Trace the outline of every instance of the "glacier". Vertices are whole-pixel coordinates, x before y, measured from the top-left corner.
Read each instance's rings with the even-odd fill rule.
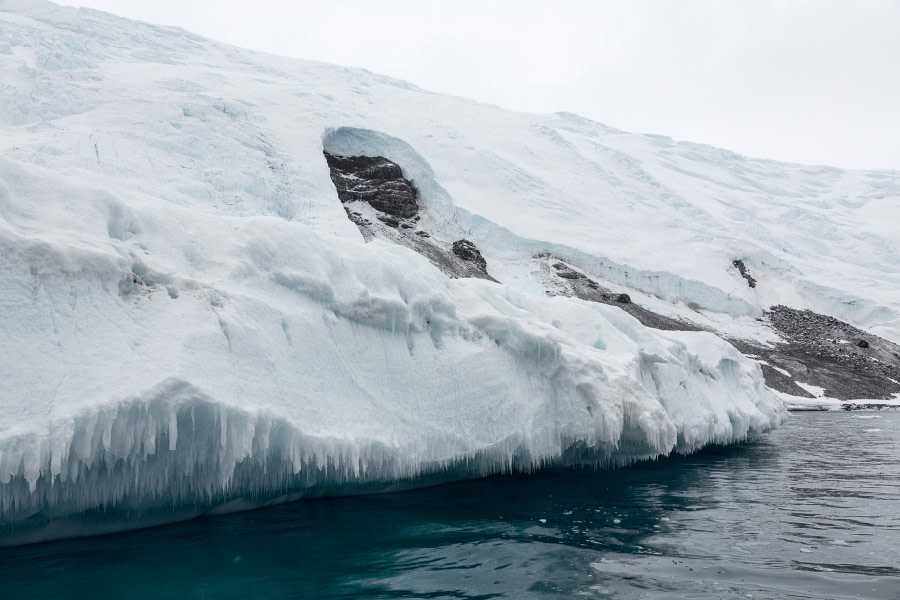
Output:
[[[894,224],[900,220],[900,174],[783,164],[656,136],[625,133],[571,114],[531,115],[442,95],[366,71],[263,54],[217,43],[185,32],[35,0],[0,1],[0,546],[126,529],[306,497],[393,490],[497,473],[568,465],[613,466],[740,440],[777,426],[786,416],[782,399],[766,387],[759,364],[710,331],[664,331],[646,327],[618,308],[554,294],[538,275],[540,256],[554,256],[658,311],[745,339],[772,339],[757,319],[768,306],[781,303],[813,308],[900,342],[900,278]],[[396,163],[421,194],[421,225],[441,244],[464,237],[478,245],[495,279],[450,278],[417,252],[384,239],[365,240],[339,202],[323,153],[386,158]],[[741,257],[761,284],[751,289],[730,264]]]
[[[482,280],[448,278],[421,257],[401,247],[322,234],[301,223],[278,218],[225,216],[161,204],[156,198],[92,187],[47,171],[3,162],[0,173],[7,186],[3,228],[3,390],[0,435],[0,513],[9,529],[2,539],[16,544],[81,529],[83,517],[60,524],[59,518],[107,508],[95,531],[114,526],[111,507],[127,515],[118,526],[145,522],[139,514],[174,506],[168,517],[272,501],[276,498],[356,492],[559,464],[617,464],[739,439],[778,424],[782,406],[765,387],[757,366],[708,332],[654,332],[617,309],[562,297],[539,297]],[[28,216],[40,198],[40,214]]]

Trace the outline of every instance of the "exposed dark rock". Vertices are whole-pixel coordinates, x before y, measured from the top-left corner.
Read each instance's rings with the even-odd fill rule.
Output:
[[[403,177],[400,166],[382,157],[341,157],[324,152],[325,158],[331,170],[331,177],[349,219],[356,224],[366,241],[379,237],[410,248],[421,254],[450,277],[475,277],[496,281],[488,274],[486,261],[477,247],[469,240],[459,240],[451,244],[433,240],[427,231],[416,229],[419,219],[418,192],[411,182]],[[359,202],[367,203],[369,207],[363,207]],[[347,203],[354,203],[352,210]],[[363,214],[368,214],[372,219],[366,218]]]
[[[565,263],[558,261],[550,265],[555,270],[551,272],[565,281],[563,295],[572,296],[585,300],[615,306],[625,311],[637,319],[645,326],[663,330],[702,330],[697,325],[659,314],[633,303],[628,295],[623,293],[614,293],[605,288],[589,277],[575,270]],[[533,257],[537,259],[551,259],[550,253],[544,252]]]
[[[735,259],[732,263],[733,266],[738,269],[741,275],[747,282],[750,288],[755,288],[757,283],[756,279],[751,276],[748,269],[744,263],[741,259]]]
[[[728,340],[742,352],[760,359],[765,380],[769,387],[795,396],[813,398],[811,394],[797,384],[798,382],[824,388],[827,396],[843,400],[864,399],[887,399],[900,390],[900,346],[858,329],[837,319],[811,312],[776,305],[759,320],[768,323],[787,341],[770,347],[733,339]],[[613,293],[560,260],[547,265],[546,270],[564,281],[561,293],[587,300],[617,306],[633,316],[646,326],[666,330],[703,330],[695,324],[664,316],[632,303],[627,294]],[[756,284],[741,261],[735,261],[735,265],[752,287]],[[553,259],[548,252],[533,257],[537,259]]]
[[[556,268],[556,275],[564,279],[571,279],[569,280],[582,279],[589,281],[584,275],[572,269],[568,265],[558,262],[552,265],[555,270]]]
[[[849,404],[849,403],[842,406],[843,411],[870,410],[898,410],[897,405],[888,405],[877,403],[855,403]]]
[[[367,242],[374,238],[374,234],[370,226],[370,221],[357,212],[351,210],[345,206],[344,208],[348,217],[358,228]]]
[[[798,385],[790,376],[768,364],[763,364],[761,366],[766,383],[768,387],[796,396],[804,398],[814,398],[813,394]]]
[[[331,177],[341,202],[363,201],[368,203],[375,209],[398,218],[410,218],[415,216],[419,209],[418,200],[418,192],[411,182],[403,176],[401,168],[396,164],[382,157],[365,157],[361,156],[349,157],[336,156],[324,151],[325,158],[331,171]]]
[[[827,396],[843,400],[862,399],[887,399],[900,390],[900,358],[900,347],[875,335],[863,331],[835,318],[805,310],[798,310],[783,306],[775,306],[765,315],[772,326],[786,341],[771,348],[762,347],[737,340],[730,340],[743,352],[757,355],[774,368],[762,367],[767,384],[774,389],[799,396],[810,396],[795,385],[796,381],[824,388]],[[790,378],[778,372],[774,367],[787,371]]]
[[[411,248],[424,256],[448,276],[458,278],[473,277],[496,281],[486,270],[486,262],[477,249],[472,245],[476,254],[465,252],[465,256],[473,256],[472,260],[461,257],[452,248],[448,249],[440,245],[428,236],[414,235],[406,230],[400,230],[396,232],[397,237],[396,241]]]
[[[477,247],[471,241],[464,239],[456,240],[452,245],[452,252],[461,259],[472,263],[485,272],[487,266],[486,261]]]
[[[400,222],[395,218],[389,215],[378,215],[377,219],[391,227],[396,228],[400,225]]]

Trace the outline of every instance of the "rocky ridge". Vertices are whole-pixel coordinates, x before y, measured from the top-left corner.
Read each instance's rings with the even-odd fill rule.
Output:
[[[355,156],[351,157],[337,156],[324,152],[339,199],[344,203],[359,201],[366,202],[385,215],[400,219],[407,219],[415,217],[419,211],[418,192],[414,185],[403,176],[401,168],[396,164],[382,157]]]
[[[414,183],[405,177],[400,166],[384,157],[352,156],[339,156],[323,152],[330,170],[331,178],[348,217],[359,229],[366,241],[376,238],[385,239],[412,249],[425,257],[448,276],[456,278],[473,277],[496,281],[487,271],[487,262],[475,244],[463,238],[449,243],[439,239],[419,225],[422,206],[419,201],[419,193]]]
[[[739,259],[732,260],[732,265],[738,270],[740,274],[747,282],[750,288],[755,288],[757,284],[757,280],[751,275],[743,260]]]
[[[729,340],[746,354],[758,356],[768,385],[777,390],[796,396],[814,397],[809,391],[799,386],[797,382],[823,389],[826,396],[842,400],[867,399],[888,399],[900,391],[900,346],[834,318],[807,310],[800,310],[780,305],[771,307],[764,318],[785,341],[766,348],[739,340]]]
[[[793,396],[812,398],[809,388],[821,388],[826,396],[840,400],[887,399],[900,392],[900,346],[829,316],[783,306],[774,306],[760,319],[784,340],[769,346],[734,338],[726,338],[743,353],[759,361],[768,387]],[[324,152],[333,183],[349,219],[356,224],[366,240],[381,238],[410,248],[424,256],[450,277],[475,277],[496,281],[488,272],[486,259],[472,241],[463,238],[448,243],[420,227],[423,206],[416,185],[404,176],[401,166],[383,157],[339,156]],[[633,316],[645,326],[672,331],[717,331],[689,320],[660,314],[633,301],[627,292],[615,292],[581,270],[547,251],[533,256],[538,268],[533,274],[541,281],[548,295],[564,295],[617,307]],[[734,259],[731,264],[752,289],[758,284],[742,259]]]
[[[533,257],[539,261],[544,281],[549,283],[548,293],[575,297],[585,300],[615,306],[630,314],[646,326],[664,330],[696,331],[703,328],[693,323],[656,313],[633,302],[628,294],[620,292],[613,292],[579,270],[548,253],[543,253]]]

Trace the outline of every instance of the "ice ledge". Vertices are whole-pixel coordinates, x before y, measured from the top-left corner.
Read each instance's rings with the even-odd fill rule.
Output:
[[[296,424],[265,411],[256,412],[216,402],[187,381],[169,378],[142,395],[54,422],[47,432],[4,436],[0,441],[0,546],[138,528],[186,519],[209,512],[229,512],[307,497],[392,491],[512,471],[531,471],[542,467],[577,465],[616,466],[669,453],[673,447],[658,447],[641,434],[628,420],[619,440],[587,442],[582,437],[561,435],[557,454],[534,457],[523,434],[513,434],[493,445],[466,451],[460,440],[434,439],[412,448],[372,441],[314,437],[304,434]],[[462,450],[447,458],[446,450],[454,446]]]

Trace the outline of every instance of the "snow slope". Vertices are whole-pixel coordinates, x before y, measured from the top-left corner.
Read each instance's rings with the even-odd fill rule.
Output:
[[[37,1],[0,1],[0,545],[184,518],[216,507],[234,509],[301,495],[368,491],[554,464],[613,464],[737,440],[779,424],[783,402],[765,388],[759,366],[711,333],[651,331],[615,307],[547,295],[528,277],[532,255],[550,252],[607,283],[750,336],[762,308],[778,303],[808,307],[900,341],[900,271],[894,224],[900,220],[900,174],[781,164],[654,136],[627,134],[569,114],[528,115],[433,93],[362,70],[276,57],[218,44],[187,33]],[[385,157],[400,165],[420,191],[427,227],[449,239],[465,236],[478,244],[499,283],[448,278],[412,250],[377,240],[366,244],[338,201],[322,151]],[[730,263],[741,257],[761,284],[751,290]]]

